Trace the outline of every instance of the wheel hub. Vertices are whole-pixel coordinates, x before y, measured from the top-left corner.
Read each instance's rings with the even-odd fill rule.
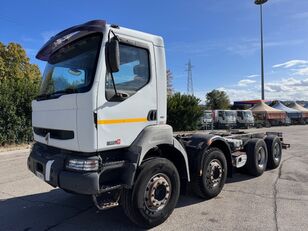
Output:
[[[218,185],[220,182],[222,177],[223,171],[222,166],[219,160],[215,159],[209,163],[207,170],[206,177],[207,184],[211,187],[214,187]]]
[[[280,157],[280,151],[281,153],[280,146],[277,142],[274,147],[274,151],[273,155],[275,160],[278,161]]]
[[[263,168],[265,161],[265,151],[263,147],[260,147],[258,150],[258,166],[261,168]]]
[[[161,209],[165,207],[169,200],[171,195],[171,185],[169,177],[164,174],[160,173],[155,175],[151,178],[147,184],[144,197],[145,205],[148,209],[152,211],[156,211]]]

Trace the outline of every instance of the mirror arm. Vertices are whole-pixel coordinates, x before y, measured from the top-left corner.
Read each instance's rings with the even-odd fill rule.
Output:
[[[109,57],[109,50],[108,52],[108,65],[110,72],[112,82],[115,94],[115,96],[119,96],[118,92],[117,91],[114,78],[112,69],[110,64]],[[108,44],[110,44],[111,36],[110,38],[110,33],[112,33],[114,37],[113,38],[118,41],[119,41],[119,39],[117,35],[112,31],[114,30],[109,30],[108,37]]]
[[[110,73],[111,77],[114,90],[115,94],[115,96],[118,96],[118,94],[115,83],[114,78],[112,71]]]

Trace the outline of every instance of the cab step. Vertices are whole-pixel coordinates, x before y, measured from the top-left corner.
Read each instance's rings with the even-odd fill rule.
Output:
[[[121,194],[123,185],[115,185],[113,186],[105,186],[100,189],[101,193],[96,195],[92,195],[92,198],[95,205],[98,209],[99,210],[105,210],[116,207],[119,205],[119,201]]]

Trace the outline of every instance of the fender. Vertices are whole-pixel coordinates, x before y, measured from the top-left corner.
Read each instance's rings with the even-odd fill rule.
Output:
[[[194,134],[188,137],[179,138],[183,142],[188,154],[188,157],[190,165],[191,174],[195,176],[198,175],[202,175],[203,164],[205,155],[204,154],[209,148],[216,147],[220,149],[225,155],[227,161],[228,167],[228,175],[231,176],[232,174],[232,163],[231,150],[229,145],[227,141],[223,137],[211,134]]]
[[[182,145],[178,140],[173,137],[173,130],[171,126],[167,125],[157,125],[153,126],[148,126],[141,132],[133,143],[129,148],[129,152],[135,154],[135,159],[138,167],[142,162],[146,154],[151,150],[158,148],[159,146],[168,145],[177,150],[177,153],[180,153],[184,159],[186,167],[186,173],[188,181],[190,180],[189,170],[188,157],[187,153]]]

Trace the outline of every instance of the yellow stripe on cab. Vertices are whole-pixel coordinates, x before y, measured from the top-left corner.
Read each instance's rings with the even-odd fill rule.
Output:
[[[148,121],[147,118],[129,118],[125,119],[115,119],[99,120],[98,119],[97,124],[113,124],[130,123],[146,122]]]

